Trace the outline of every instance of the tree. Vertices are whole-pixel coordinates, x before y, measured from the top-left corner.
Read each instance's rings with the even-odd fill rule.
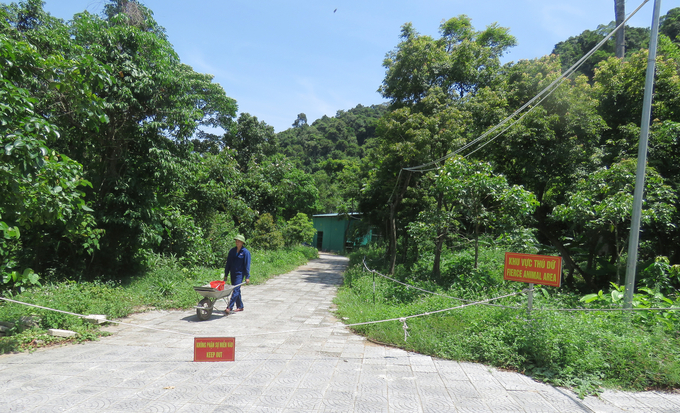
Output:
[[[0,144],[3,149],[0,155],[0,278],[7,288],[17,287],[37,281],[38,277],[32,269],[42,273],[51,266],[58,265],[57,256],[69,254],[63,261],[72,262],[67,258],[90,254],[98,247],[101,231],[96,229],[91,209],[86,204],[83,189],[91,185],[83,176],[82,165],[66,156],[48,148],[46,140],[59,136],[55,125],[35,113],[34,107],[38,101],[29,90],[15,85],[23,80],[21,72],[29,72],[39,82],[48,79],[73,62],[65,62],[59,66],[54,66],[40,56],[30,44],[13,40],[0,32],[0,60],[13,64],[0,66],[0,95],[2,99],[0,106]],[[80,80],[63,76],[63,84],[68,87],[76,87],[72,82]],[[81,93],[86,94],[88,89],[80,89]],[[52,84],[52,88],[58,89],[60,85]]]
[[[427,186],[420,187],[421,174],[405,170],[403,168],[418,166],[444,157],[464,142],[467,127],[471,122],[469,114],[456,104],[447,104],[447,97],[440,89],[434,88],[422,101],[418,110],[407,106],[395,110],[382,117],[378,124],[376,146],[371,152],[367,161],[371,169],[363,188],[360,203],[360,209],[374,223],[382,221],[386,224],[389,243],[388,255],[391,273],[394,269],[396,262],[398,232],[402,230],[397,224],[402,201],[408,196],[421,201]],[[408,220],[413,220],[419,211],[430,206],[415,201]],[[382,211],[380,216],[375,211]]]
[[[410,23],[402,26],[401,41],[395,49],[386,56],[383,65],[386,69],[386,76],[379,90],[382,95],[391,101],[393,111],[380,120],[377,130],[379,143],[376,147],[374,165],[378,165],[379,172],[371,174],[364,190],[364,202],[359,204],[362,211],[368,212],[370,208],[379,205],[381,209],[388,209],[383,213],[390,242],[388,250],[390,273],[394,271],[396,261],[397,233],[404,230],[397,227],[397,217],[402,202],[410,189],[418,187],[420,179],[402,168],[417,166],[442,158],[465,140],[463,132],[468,121],[464,106],[480,89],[495,82],[497,71],[500,67],[500,57],[507,49],[515,44],[515,39],[506,28],[501,28],[494,24],[479,32],[474,30],[468,17],[462,15],[440,24],[440,39],[419,35]],[[419,205],[411,210],[416,215],[423,206]],[[381,191],[389,195],[377,195]]]
[[[366,141],[374,137],[378,119],[387,112],[387,104],[373,105],[367,107],[359,105],[347,111],[340,110],[336,113],[336,117],[345,123],[353,132],[357,143],[360,147],[364,145]]]
[[[479,252],[479,237],[482,230],[499,230],[505,232],[510,232],[525,223],[529,222],[538,202],[533,194],[518,185],[509,185],[505,177],[494,174],[490,164],[467,160],[459,155],[448,159],[444,165],[439,171],[435,183],[436,189],[443,194],[443,205],[449,205],[446,211],[450,213],[454,211],[461,221],[468,223],[474,238],[475,260],[474,268],[477,268]],[[437,266],[438,262],[436,257],[434,269],[439,270]],[[443,222],[445,226],[450,224]]]
[[[0,59],[4,62],[0,69],[0,144],[3,149],[0,155],[0,275],[9,288],[36,281],[38,276],[33,271],[43,274],[56,268],[71,272],[83,258],[98,248],[102,231],[96,228],[91,207],[87,205],[84,190],[92,185],[84,178],[82,165],[64,154],[49,147],[47,142],[60,138],[58,128],[52,117],[44,117],[40,111],[45,95],[66,99],[88,111],[93,125],[108,119],[102,114],[102,103],[83,82],[90,76],[101,76],[102,71],[85,72],[90,63],[79,57],[68,59],[52,55],[42,56],[36,47],[24,40],[20,30],[30,30],[44,22],[61,31],[60,23],[43,13],[39,2],[33,1],[25,5],[25,10],[16,5],[0,7]]]
[[[51,121],[60,135],[46,135],[46,146],[82,164],[84,177],[93,186],[83,188],[99,228],[106,231],[100,242],[101,249],[88,263],[90,273],[101,274],[138,261],[140,250],[153,250],[165,232],[164,223],[176,200],[172,198],[173,183],[165,177],[169,165],[176,165],[191,152],[190,140],[201,126],[229,128],[236,111],[235,102],[226,96],[220,86],[212,83],[212,76],[199,74],[182,64],[148,9],[134,1],[114,1],[105,8],[106,19],[82,12],[68,23],[52,18],[43,11],[39,0],[7,6],[2,32],[14,38],[27,39],[40,57],[55,69],[38,76],[24,67],[38,67],[29,61],[27,66],[17,61],[10,67],[15,84],[27,89],[35,99],[34,108],[36,115]]]
[[[571,236],[570,250],[575,251],[580,248],[586,251],[586,268],[576,267],[591,288],[601,288],[611,281],[621,284],[621,268],[624,263],[620,259],[627,246],[628,232],[632,211],[636,166],[636,160],[624,160],[613,164],[610,168],[602,167],[587,177],[579,180],[574,189],[568,192],[565,204],[556,206],[552,212],[554,218],[572,224],[571,233],[579,235]],[[674,203],[678,199],[672,188],[664,184],[663,180],[653,168],[647,168],[645,186],[645,198],[641,219],[643,224],[648,226],[653,222],[663,225],[672,226],[672,218],[675,211]],[[614,270],[604,272],[599,269],[603,266],[608,266]],[[616,275],[614,279],[607,277],[608,272]],[[597,261],[600,255],[605,256],[604,260]]]
[[[236,196],[243,201],[259,214],[270,213],[274,218],[286,220],[291,218],[299,212],[312,214],[317,212],[318,208],[319,192],[315,185],[313,177],[297,168],[289,161],[279,154],[265,159],[260,163],[250,165],[248,172],[244,174],[235,189]]]
[[[250,242],[255,248],[259,248],[265,250],[275,250],[283,247],[284,243],[283,235],[275,223],[272,216],[266,212],[260,216],[255,224]]]
[[[248,167],[251,162],[257,162],[266,157],[274,154],[276,146],[276,137],[273,127],[268,125],[263,121],[258,122],[258,118],[247,113],[241,113],[238,118],[238,121],[230,131],[224,135],[224,140],[226,147],[236,150],[236,158],[242,170],[247,171]]]
[[[440,38],[436,40],[428,36],[423,36],[417,33],[409,22],[402,27],[401,41],[395,50],[388,53],[383,63],[386,70],[386,75],[378,91],[394,105],[411,105],[419,103],[431,88],[438,87],[451,98],[460,98],[475,92],[481,87],[491,84],[500,65],[500,56],[516,43],[516,39],[510,34],[508,29],[492,24],[482,31],[475,31],[471,24],[471,19],[464,15],[449,19],[440,25]]]
[[[305,126],[308,124],[306,115],[307,114],[302,113],[298,114],[297,118],[292,125],[295,128],[300,128]]]
[[[598,111],[608,127],[601,136],[601,143],[608,155],[605,162],[612,163],[620,159],[636,157],[637,153],[637,141],[641,116],[648,54],[646,50],[630,53],[627,60],[609,59],[601,63],[594,78],[593,90],[599,103]],[[660,35],[656,66],[656,75],[652,108],[652,122],[676,121],[680,118],[680,80],[677,75],[680,65],[680,48],[677,43],[673,43],[665,36]]]
[[[578,76],[572,80],[561,83],[554,91],[495,140],[475,152],[473,157],[490,162],[494,167],[494,172],[505,176],[511,185],[521,185],[535,195],[539,204],[534,213],[534,223],[539,241],[555,249],[564,257],[565,267],[568,271],[574,271],[576,263],[571,261],[570,253],[562,236],[566,232],[565,224],[551,218],[550,213],[555,206],[566,202],[566,193],[573,184],[602,165],[603,155],[599,140],[608,127],[598,112],[599,102],[595,99],[594,88],[590,86],[585,76]],[[474,119],[492,123],[494,118],[489,116],[501,108],[518,108],[554,81],[561,72],[558,59],[555,55],[533,60],[525,60],[503,67],[501,88],[478,95],[482,101],[474,100],[473,107]]]
[[[560,57],[562,71],[564,72],[589,52],[609,33],[619,24],[612,22],[606,25],[600,25],[594,30],[586,30],[577,36],[570,37],[566,40],[556,44],[552,52]],[[615,40],[610,39],[587,60],[581,66],[577,73],[582,74],[592,80],[594,76],[595,70],[599,63],[611,57],[616,57],[617,47]],[[650,29],[646,28],[630,27],[626,27],[624,33],[621,29],[616,35],[625,34],[625,53],[631,53],[648,47],[650,34]]]
[[[680,38],[677,37],[680,35],[680,8],[674,8],[669,10],[667,14],[660,19],[661,21],[659,29],[659,32],[669,37],[671,41],[676,42],[680,42]]]

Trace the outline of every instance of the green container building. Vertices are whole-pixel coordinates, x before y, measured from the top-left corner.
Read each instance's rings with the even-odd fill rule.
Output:
[[[354,227],[360,223],[359,213],[340,214],[336,213],[330,214],[317,214],[312,217],[314,227],[317,231],[314,237],[313,244],[319,251],[334,252],[340,252],[349,250],[358,245],[366,245],[371,239],[371,231],[358,239],[352,236]]]

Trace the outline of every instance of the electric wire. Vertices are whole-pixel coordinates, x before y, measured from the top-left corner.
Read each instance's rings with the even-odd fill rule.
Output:
[[[533,103],[540,98],[540,101],[527,112],[528,113],[556,90],[559,85],[563,82],[579,68],[598,50],[646,4],[650,0],[644,0],[625,20],[602,39],[601,41],[556,79],[531,99],[510,115],[477,138],[458,149],[436,160],[418,166],[402,168],[404,170],[415,172],[425,172],[433,170],[438,168],[424,169],[439,163],[457,154],[474,145],[491,134],[516,116]],[[517,122],[513,123],[491,139],[493,141]]]

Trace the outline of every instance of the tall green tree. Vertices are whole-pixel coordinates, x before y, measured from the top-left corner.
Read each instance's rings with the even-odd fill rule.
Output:
[[[268,125],[263,121],[258,121],[258,118],[247,113],[241,113],[236,123],[224,136],[225,146],[236,151],[236,158],[243,171],[247,171],[248,166],[252,162],[257,162],[266,157],[274,154],[276,146],[276,137],[273,127]]]
[[[680,7],[675,7],[677,8],[670,9],[666,15],[661,17],[660,21],[659,33],[666,35],[672,41],[676,43],[680,42],[679,34],[680,36]]]
[[[632,54],[624,61],[612,59],[602,62],[596,74],[594,88],[595,96],[600,102],[598,110],[608,125],[608,129],[603,132],[600,139],[605,155],[606,165],[637,157],[642,111],[642,104],[647,63],[647,51],[643,50]],[[649,165],[654,167],[667,183],[677,190],[679,181],[677,165],[676,147],[679,137],[675,124],[680,121],[680,79],[677,75],[680,71],[680,44],[662,35],[659,39],[657,54],[655,83],[650,122],[649,152],[648,157]],[[655,254],[661,252],[676,261],[680,258],[680,251],[674,247],[680,239],[680,231],[676,228],[658,227],[651,224],[643,228],[640,255],[641,260],[652,260]],[[679,219],[676,211],[675,223]]]
[[[281,155],[276,155],[260,162],[250,164],[247,173],[242,175],[241,179],[235,189],[236,196],[243,201],[259,215],[269,213],[276,220],[281,219],[285,221],[291,218],[300,212],[310,214],[316,213],[318,209],[319,192],[315,185],[313,177],[299,169],[291,162]]]
[[[306,214],[298,213],[287,222],[283,230],[283,235],[286,245],[290,246],[297,245],[304,243],[311,243],[316,232],[314,228],[313,223]]]
[[[594,30],[585,30],[579,35],[570,37],[566,40],[556,44],[552,52],[560,57],[562,72],[569,68],[595,47],[608,34],[618,25],[614,22],[604,25],[600,25]],[[585,75],[592,81],[597,65],[601,62],[611,57],[617,57],[616,52],[616,39],[610,39],[592,56],[582,64],[577,73]],[[623,44],[625,45],[625,53],[632,53],[648,47],[651,30],[649,28],[629,27],[625,27],[625,40]]]
[[[557,250],[563,256],[567,270],[572,271],[577,265],[562,238],[565,228],[563,222],[555,222],[549,215],[554,207],[565,202],[566,191],[577,181],[602,165],[603,154],[600,145],[600,136],[608,127],[598,113],[598,102],[586,76],[579,76],[572,80],[562,83],[547,97],[501,135],[476,151],[474,157],[491,162],[496,173],[506,176],[510,184],[522,186],[535,195],[539,204],[534,213],[535,226],[538,231],[539,241]],[[540,59],[521,61],[504,67],[502,87],[498,91],[487,93],[493,107],[514,109],[520,107],[554,81],[561,73],[559,61],[555,56],[547,56]],[[485,122],[484,117],[474,117]],[[483,109],[487,106],[475,103]],[[475,114],[481,109],[475,108]]]
[[[482,230],[489,230],[499,232],[511,232],[524,225],[530,223],[534,210],[538,203],[534,195],[518,185],[510,185],[504,176],[495,175],[490,164],[481,162],[467,160],[460,156],[449,158],[439,171],[435,183],[437,190],[443,194],[443,204],[446,212],[455,212],[461,221],[467,222],[469,230],[473,237],[475,254],[474,267],[477,268],[479,255],[479,238]],[[439,271],[437,256],[435,258],[435,271]],[[439,251],[443,241],[437,239]],[[441,225],[448,226],[448,222],[444,221]]]
[[[48,83],[36,82],[32,76],[23,76],[21,85],[32,91],[37,98],[35,113],[52,121],[59,133],[46,139],[47,146],[83,164],[84,177],[93,185],[84,191],[91,204],[98,227],[106,231],[100,242],[101,249],[89,262],[91,273],[111,271],[134,262],[140,249],[153,249],[166,232],[164,224],[168,207],[175,204],[172,187],[164,172],[169,164],[176,164],[191,151],[190,140],[200,127],[221,127],[227,131],[236,112],[236,103],[226,96],[222,88],[212,82],[212,77],[194,72],[190,67],[183,65],[149,10],[136,1],[113,1],[105,7],[105,17],[101,18],[86,12],[76,15],[72,21],[65,23],[45,14],[39,1],[32,0],[8,8],[7,27],[11,35],[27,39],[40,55],[54,62],[78,62],[74,70],[63,70]],[[62,81],[65,77],[80,75],[80,83],[74,84]]]
[[[431,88],[437,87],[453,98],[460,98],[492,83],[500,66],[500,58],[508,49],[516,44],[516,39],[509,33],[509,29],[501,27],[494,23],[481,31],[476,31],[472,26],[470,17],[462,15],[450,19],[440,25],[440,39],[420,35],[409,22],[402,27],[401,41],[394,50],[388,53],[383,63],[387,71],[379,92],[393,104],[403,104],[410,105],[419,103]]]
[[[383,117],[377,129],[379,143],[374,164],[378,165],[379,171],[368,176],[369,182],[365,188],[363,210],[367,210],[379,200],[384,200],[380,207],[384,212],[389,243],[388,254],[391,273],[395,268],[398,231],[405,232],[397,226],[397,216],[402,202],[407,195],[410,186],[418,187],[420,178],[401,169],[416,166],[441,158],[462,144],[468,116],[462,106],[482,88],[495,83],[501,55],[517,42],[509,33],[509,29],[492,24],[482,31],[475,31],[468,16],[462,15],[443,22],[440,27],[441,38],[437,39],[417,33],[410,23],[402,26],[401,41],[395,49],[387,54],[383,64],[386,69],[386,74],[379,92],[392,103],[393,112]],[[388,198],[375,194],[381,190],[391,194]]]
[[[402,218],[407,221],[414,219],[418,212],[431,206],[421,202],[427,190],[427,184],[421,185],[422,173],[402,169],[425,164],[443,157],[464,143],[466,135],[466,127],[472,123],[468,113],[461,109],[460,105],[449,104],[445,93],[440,90],[433,90],[421,102],[419,111],[407,106],[394,110],[383,117],[378,124],[376,144],[367,158],[367,174],[360,200],[360,210],[375,223],[385,222],[389,242],[388,257],[392,273],[396,264],[398,233],[407,233],[398,223],[402,202],[412,203],[409,198],[413,200],[413,208],[406,208],[411,212]]]
[[[53,116],[44,116],[42,108],[47,97],[56,98],[60,102],[68,101],[91,115],[91,125],[106,121],[101,100],[83,83],[94,77],[106,78],[102,71],[92,67],[92,62],[79,56],[69,59],[53,54],[43,55],[32,42],[48,43],[49,36],[43,33],[27,37],[23,31],[48,26],[57,32],[56,39],[66,33],[61,23],[42,12],[40,2],[31,1],[22,8],[18,5],[2,6],[0,10],[0,106],[0,144],[3,150],[0,156],[0,271],[1,281],[16,285],[23,283],[21,275],[31,275],[33,270],[43,275],[49,270],[73,270],[69,268],[97,248],[102,231],[97,229],[84,193],[91,183],[83,179],[83,165],[48,145],[61,136]],[[31,276],[31,281],[38,279]]]
[[[565,203],[554,208],[552,214],[555,218],[572,224],[569,237],[571,246],[574,250],[581,249],[586,252],[585,267],[578,266],[577,269],[591,289],[604,288],[611,281],[621,285],[624,263],[620,260],[627,246],[628,232],[632,211],[636,168],[637,162],[633,160],[624,160],[613,164],[610,168],[602,167],[587,177],[579,180],[573,189],[568,192]],[[654,222],[658,225],[671,226],[677,197],[671,187],[665,184],[656,171],[647,167],[645,186],[645,199],[641,216],[643,225],[648,225]],[[603,273],[597,269],[603,266],[614,270]],[[598,266],[597,260],[601,261]]]

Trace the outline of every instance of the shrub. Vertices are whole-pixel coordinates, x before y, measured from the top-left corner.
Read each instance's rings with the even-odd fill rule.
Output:
[[[283,247],[284,243],[283,237],[281,231],[279,230],[272,217],[269,213],[262,214],[255,224],[253,236],[249,242],[255,248],[266,250],[275,250]]]
[[[314,228],[313,223],[305,213],[298,213],[296,216],[290,219],[284,229],[283,234],[286,246],[291,246],[306,243],[311,243],[316,232]]]

